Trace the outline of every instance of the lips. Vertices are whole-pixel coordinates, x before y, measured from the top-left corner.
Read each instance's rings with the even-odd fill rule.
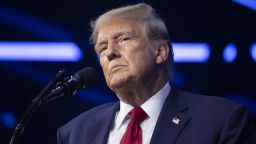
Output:
[[[110,65],[109,68],[110,72],[113,72],[117,70],[122,67],[124,67],[124,65],[116,64],[114,65]]]

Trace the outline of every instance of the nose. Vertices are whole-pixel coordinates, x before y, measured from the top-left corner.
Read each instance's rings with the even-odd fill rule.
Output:
[[[120,55],[119,51],[117,47],[118,47],[116,44],[112,43],[108,45],[108,49],[107,50],[106,55],[109,61],[111,61],[116,58],[120,57]]]

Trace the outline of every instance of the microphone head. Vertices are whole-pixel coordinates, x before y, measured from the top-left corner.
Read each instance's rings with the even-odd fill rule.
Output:
[[[77,72],[76,75],[78,75],[80,77],[82,85],[82,88],[84,88],[92,85],[95,84],[96,80],[97,82],[98,77],[97,73],[95,69],[91,67],[87,67]]]
[[[48,102],[60,97],[70,96],[74,95],[77,91],[83,88],[87,88],[87,87],[92,85],[97,81],[98,77],[95,69],[91,67],[87,67],[75,73],[70,77],[68,77],[64,78],[64,80],[58,83],[57,82],[56,88],[51,91],[50,92],[49,94],[45,96],[43,100],[44,102]]]

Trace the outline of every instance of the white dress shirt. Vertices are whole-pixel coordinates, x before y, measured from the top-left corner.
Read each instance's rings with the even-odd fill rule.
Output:
[[[156,124],[158,118],[162,108],[163,104],[169,93],[171,88],[169,83],[166,83],[164,87],[149,99],[144,103],[140,107],[146,112],[149,117],[144,120],[141,124],[142,134],[142,144],[149,144]],[[120,110],[116,113],[115,120],[111,129],[110,132],[108,140],[108,144],[119,144],[125,132],[127,127],[130,120],[129,111],[134,107],[121,101],[120,102]]]

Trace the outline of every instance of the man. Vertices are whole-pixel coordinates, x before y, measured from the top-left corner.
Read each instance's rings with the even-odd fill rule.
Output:
[[[78,116],[59,129],[58,134],[58,144],[103,144],[105,143],[112,144],[181,144],[255,144],[252,128],[247,125],[247,113],[241,105],[221,98],[198,95],[186,92],[179,91],[170,85],[169,80],[172,76],[173,55],[171,46],[168,45],[169,37],[167,29],[163,21],[155,13],[151,6],[141,2],[141,4],[134,5],[111,10],[100,16],[92,25],[93,32],[90,40],[95,45],[95,49],[100,61],[108,87],[116,94],[120,101],[116,103],[111,103],[99,106]]]

